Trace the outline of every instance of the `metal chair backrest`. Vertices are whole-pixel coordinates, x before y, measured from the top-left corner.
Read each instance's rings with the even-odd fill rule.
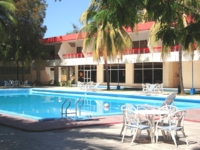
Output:
[[[121,108],[123,115],[123,121],[124,125],[127,121],[130,121],[129,117],[130,118],[131,118],[131,114],[135,114],[134,113],[136,109],[133,105],[129,104],[125,104],[127,105],[122,105]]]
[[[161,106],[161,107],[167,105],[171,105],[173,103],[176,96],[176,93],[172,93],[168,96],[167,97]]]
[[[159,110],[166,111],[170,112],[168,113],[170,114],[175,112],[179,109],[175,106],[173,105],[165,105],[161,107],[160,106]]]
[[[184,127],[184,120],[186,113],[186,111],[184,110],[179,110],[175,112],[170,115],[169,114],[170,121],[169,119],[171,126],[173,125],[176,125],[178,127]]]

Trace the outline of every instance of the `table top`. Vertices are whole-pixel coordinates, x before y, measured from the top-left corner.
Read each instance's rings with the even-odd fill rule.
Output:
[[[152,110],[136,110],[135,113],[137,114],[141,114],[146,115],[144,114],[151,115],[157,115],[155,114],[159,115],[164,114],[168,114],[169,112],[168,111],[158,110],[150,109]]]

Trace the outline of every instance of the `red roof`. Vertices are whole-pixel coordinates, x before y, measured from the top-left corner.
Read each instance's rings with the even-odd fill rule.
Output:
[[[151,21],[151,22],[140,23],[139,22],[135,28],[138,32],[139,31],[150,30],[154,22],[155,21]],[[124,30],[128,31],[126,32],[132,32],[131,28],[129,28]]]
[[[55,43],[59,42],[68,41],[76,40],[77,38],[77,34],[67,34],[67,35],[52,37],[43,39],[43,43],[47,44],[48,43]],[[153,21],[151,22],[139,23],[136,28],[138,32],[139,31],[150,30],[150,29],[152,26],[154,22]],[[131,28],[129,28],[125,30],[128,32],[132,32]],[[83,36],[84,38],[84,33]]]

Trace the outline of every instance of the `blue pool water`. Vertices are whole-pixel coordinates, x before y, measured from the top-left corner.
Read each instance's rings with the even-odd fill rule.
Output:
[[[67,107],[67,102],[63,105],[67,98],[72,103],[68,109],[68,113],[71,113],[75,111],[75,102],[81,98],[85,100],[80,112],[79,110],[76,115],[87,116],[99,116],[114,115],[121,114],[121,106],[125,104],[131,104],[135,105],[140,104],[148,104],[158,106],[160,106],[164,100],[166,96],[145,96],[129,94],[116,94],[97,92],[70,91],[50,89],[43,89],[35,88],[31,89],[6,89],[0,90],[0,112],[22,117],[40,120],[42,119],[55,118],[60,118],[66,115],[61,116],[61,112],[65,112],[65,108]],[[180,109],[185,109],[200,108],[200,100],[190,100],[182,98],[176,98],[174,104]],[[107,108],[104,107],[105,104],[109,104],[109,107]],[[68,116],[72,116],[75,114],[68,114]],[[80,107],[81,103],[78,103],[78,107]],[[62,104],[64,109],[62,111]]]

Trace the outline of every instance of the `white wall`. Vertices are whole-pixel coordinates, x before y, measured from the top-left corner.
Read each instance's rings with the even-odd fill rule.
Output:
[[[76,51],[76,47],[72,47],[69,43],[69,42],[64,41],[64,43],[63,41],[58,51],[58,54],[62,60],[63,58],[63,54],[73,54],[74,53],[75,55]]]

